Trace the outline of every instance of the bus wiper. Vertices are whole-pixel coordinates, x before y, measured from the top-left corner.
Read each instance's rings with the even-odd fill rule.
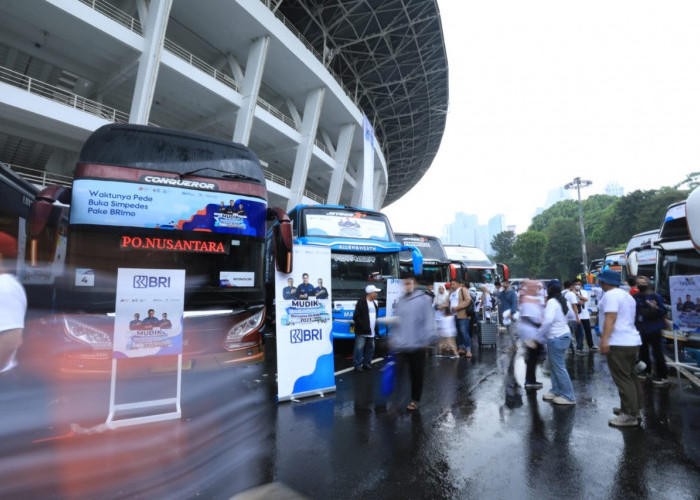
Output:
[[[238,173],[232,173],[228,171],[211,167],[205,167],[197,169],[191,171],[179,174],[180,180],[186,177],[205,170],[211,170],[222,173],[222,178],[229,179],[234,179],[247,180],[259,182],[259,179],[257,178]]]

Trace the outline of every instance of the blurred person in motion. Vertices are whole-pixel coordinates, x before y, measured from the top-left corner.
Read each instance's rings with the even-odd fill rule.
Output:
[[[438,313],[436,316],[437,318],[439,313],[444,312],[445,309],[449,309],[449,298],[450,294],[446,290],[445,286],[441,285],[438,287],[438,291],[433,300],[433,306]]]
[[[381,290],[373,285],[367,285],[365,289],[366,296],[356,302],[353,315],[355,339],[353,354],[354,371],[361,372],[365,370],[372,370],[372,360],[374,353],[375,343],[375,336],[378,335],[378,325],[377,318],[379,307],[377,300],[378,294]]]
[[[621,284],[620,273],[612,270],[605,270],[598,275],[598,279],[604,292],[600,307],[603,312],[603,329],[600,346],[601,353],[608,355],[608,364],[611,375],[618,389],[621,404],[619,408],[613,408],[613,413],[618,416],[608,421],[611,426],[620,427],[639,426],[642,395],[641,387],[636,371],[638,348],[641,343],[641,338],[635,326],[636,304],[635,299],[628,293],[620,288]]]
[[[520,318],[518,322],[518,332],[527,349],[526,356],[526,364],[525,389],[540,389],[543,385],[536,378],[536,367],[543,354],[544,348],[538,335],[538,331],[542,324],[544,307],[541,299],[538,294],[538,289],[537,282],[531,280],[527,280],[521,286],[522,294],[519,309]]]
[[[579,309],[579,316],[581,327],[585,335],[585,339],[590,352],[598,351],[600,349],[594,344],[590,319],[590,312],[588,308],[590,297],[587,291],[583,288],[581,279],[577,277],[573,281],[573,291],[578,299]]]
[[[14,237],[4,232],[0,232],[0,373],[8,372],[17,366],[17,352],[23,341],[23,334],[25,323],[25,317],[27,309],[27,298],[24,288],[11,271],[18,252],[18,243]]]
[[[405,292],[398,301],[395,307],[395,317],[389,341],[392,351],[396,353],[398,378],[402,377],[406,370],[409,370],[411,400],[406,409],[410,411],[418,410],[423,388],[425,371],[426,349],[435,341],[435,321],[431,302],[426,294],[416,289],[416,277],[408,277],[403,280]]]
[[[497,296],[499,304],[499,310],[511,342],[511,346],[507,350],[513,351],[517,350],[517,328],[516,324],[518,308],[518,298],[517,294],[510,286],[509,280],[504,280],[500,283],[502,287]]]
[[[436,313],[436,322],[437,332],[440,338],[438,349],[438,355],[442,355],[449,354],[451,358],[459,358],[459,355],[456,341],[457,333],[457,329],[455,320],[448,308],[441,308]]]
[[[569,304],[569,311],[567,317],[572,336],[572,342],[570,346],[572,353],[574,349],[573,341],[575,340],[576,344],[576,354],[583,355],[583,330],[579,315],[579,310],[580,310],[578,298],[574,290],[574,285],[572,281],[565,281],[563,285],[564,289],[562,294]]]
[[[667,375],[668,371],[661,345],[662,337],[661,331],[665,326],[666,307],[662,298],[651,285],[647,277],[639,276],[636,281],[636,285],[639,291],[634,297],[636,304],[636,326],[641,335],[641,347],[639,358],[646,366],[639,377],[646,379],[652,375],[649,350],[652,349],[656,370],[652,383],[657,386],[664,386],[668,385]]]
[[[552,389],[543,396],[543,400],[550,401],[554,404],[563,405],[572,405],[576,403],[572,383],[565,364],[566,352],[571,342],[571,333],[568,322],[567,315],[569,311],[569,303],[562,295],[562,286],[560,280],[550,280],[547,287],[548,297],[545,307],[543,321],[538,331],[538,338],[547,340],[547,351],[550,364],[551,379]]]
[[[470,318],[467,311],[471,301],[471,297],[468,292],[457,279],[452,279],[450,287],[450,310],[454,316],[457,329],[457,345],[459,355],[464,355],[469,358],[472,358],[471,345],[471,340],[469,330],[469,324]]]

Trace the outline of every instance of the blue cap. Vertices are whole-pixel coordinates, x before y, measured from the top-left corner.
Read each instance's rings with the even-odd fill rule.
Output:
[[[556,279],[551,279],[547,284],[547,288],[549,288],[553,286],[556,286],[560,288],[561,289],[562,288],[562,284],[560,280]]]
[[[621,286],[621,273],[610,269],[606,269],[598,274],[597,277],[598,281],[609,284],[615,286]]]

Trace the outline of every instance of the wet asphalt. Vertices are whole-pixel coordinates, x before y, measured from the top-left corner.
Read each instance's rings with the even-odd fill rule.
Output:
[[[372,372],[351,372],[350,343],[336,343],[336,392],[292,402],[276,403],[274,346],[269,341],[266,363],[217,372],[183,374],[182,419],[113,430],[104,429],[110,386],[105,380],[62,381],[41,379],[20,369],[0,380],[0,498],[227,498],[263,484],[279,483],[308,498],[619,498],[698,498],[700,487],[700,392],[685,379],[673,376],[667,389],[644,384],[644,417],[640,428],[616,429],[607,423],[619,401],[604,356],[594,353],[566,359],[578,400],[575,407],[557,407],[540,400],[550,383],[538,368],[538,378],[545,386],[537,392],[522,389],[525,368],[522,352],[506,352],[496,348],[476,349],[473,359],[428,357],[424,392],[418,412],[405,411],[409,389],[401,383],[387,400],[381,393],[381,360]],[[130,382],[122,397],[145,397],[166,392],[173,382],[164,377]]]

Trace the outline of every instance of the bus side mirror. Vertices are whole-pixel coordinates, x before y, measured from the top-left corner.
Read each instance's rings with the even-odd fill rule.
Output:
[[[39,235],[45,228],[52,214],[54,202],[58,201],[65,204],[70,203],[71,192],[70,188],[54,185],[46,188],[39,192],[31,205],[29,219],[27,227],[27,234],[30,238]]]
[[[498,274],[499,274],[502,280],[509,280],[509,270],[506,264],[502,263],[497,263],[499,264],[496,264],[498,270]]]
[[[626,267],[629,275],[633,276],[637,276],[639,266],[638,265],[638,251],[633,251],[627,256],[626,263]]]
[[[268,220],[276,219],[277,223],[273,227],[273,243],[275,262],[277,271],[287,274],[292,272],[293,266],[293,259],[292,257],[293,247],[292,224],[287,214],[281,208],[268,208],[267,215]]]
[[[454,264],[450,264],[449,269],[450,267],[450,280],[453,280],[457,278],[457,272],[456,268]]]

